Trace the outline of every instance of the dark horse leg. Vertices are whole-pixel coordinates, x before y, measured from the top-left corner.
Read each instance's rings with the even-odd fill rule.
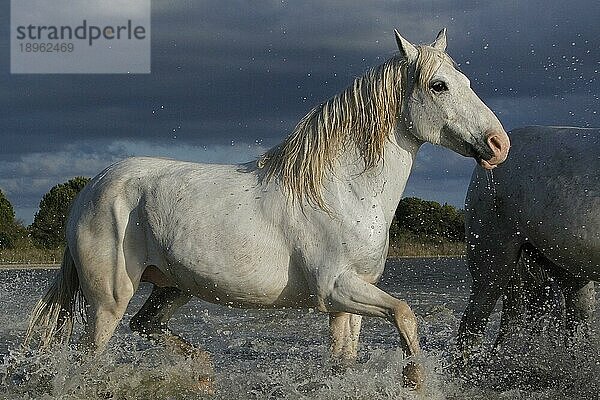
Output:
[[[569,335],[569,339],[574,339],[578,331],[582,331],[586,335],[589,327],[588,323],[592,316],[595,309],[596,301],[594,282],[586,279],[572,276],[562,277],[557,278],[564,296],[565,304],[565,313],[567,334]]]
[[[460,323],[458,336],[459,362],[464,366],[470,365],[470,360],[476,353],[480,353],[483,336],[489,317],[501,295],[505,294],[510,285],[514,285],[514,280],[521,248],[520,243],[513,241],[507,241],[500,237],[495,236],[492,230],[484,238],[481,234],[478,240],[469,241],[476,246],[468,246],[468,267],[473,281],[470,298]]]
[[[554,266],[534,247],[526,242],[521,249],[517,270],[504,294],[501,321],[500,331],[494,346],[497,352],[508,336],[532,324],[544,315],[560,308],[557,292],[558,289],[553,271]]]
[[[531,245],[525,244],[522,249],[517,276],[513,280],[505,296],[502,313],[502,320],[500,334],[495,345],[500,345],[507,334],[521,328],[525,323],[529,326],[544,315],[550,313],[554,313],[559,327],[564,321],[568,340],[573,339],[578,330],[585,328],[595,309],[595,296],[594,283],[584,278],[578,278],[558,266],[544,256],[541,252]],[[564,303],[560,305],[562,296]]]
[[[536,286],[532,284],[533,290],[524,292],[529,298],[528,305],[531,312],[540,314],[552,311],[556,302],[547,289],[552,286],[559,290],[564,300],[564,323],[569,340],[574,337],[579,327],[584,327],[586,322],[590,319],[595,308],[595,294],[594,283],[588,279],[576,276],[555,264],[535,248],[531,252],[532,259],[538,266],[538,277],[533,276],[536,270],[535,268],[527,275],[530,281],[542,282]],[[563,316],[561,312],[559,319]]]
[[[174,287],[161,287],[154,285],[150,295],[142,307],[130,320],[130,329],[157,342],[161,343],[174,352],[193,359],[202,365],[204,372],[198,378],[198,388],[209,395],[214,392],[213,385],[213,378],[214,372],[212,362],[207,352],[194,346],[180,336],[172,332],[168,327],[168,322],[176,310],[188,302],[192,296]]]
[[[153,289],[150,295],[142,307],[131,319],[130,324],[130,329],[143,335],[151,335],[169,333],[168,322],[176,310],[188,302],[192,296],[174,287],[160,287],[153,284]]]

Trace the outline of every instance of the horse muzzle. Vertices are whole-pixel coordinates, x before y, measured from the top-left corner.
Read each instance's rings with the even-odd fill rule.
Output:
[[[488,130],[486,133],[486,141],[492,153],[492,157],[486,160],[480,158],[479,163],[484,169],[491,170],[506,160],[510,146],[510,139],[504,130]]]

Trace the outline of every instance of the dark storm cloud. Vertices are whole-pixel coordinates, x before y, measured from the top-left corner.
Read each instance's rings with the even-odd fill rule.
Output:
[[[105,165],[127,155],[148,154],[207,161],[241,161],[254,156],[282,139],[311,107],[342,90],[355,77],[392,55],[396,49],[392,31],[396,27],[413,42],[430,42],[441,27],[448,27],[449,51],[481,97],[498,115],[507,128],[530,124],[598,126],[600,37],[600,2],[562,1],[497,2],[439,0],[418,2],[400,1],[365,2],[359,1],[248,2],[244,1],[154,1],[152,20],[152,75],[9,75],[8,29],[0,37],[0,72],[0,130],[3,140],[0,149],[0,186],[17,206],[20,216],[29,219],[42,194],[53,185],[75,175],[93,175]],[[474,163],[443,149],[426,145],[419,156],[406,193],[460,205]],[[0,25],[9,26],[8,1],[0,5]]]

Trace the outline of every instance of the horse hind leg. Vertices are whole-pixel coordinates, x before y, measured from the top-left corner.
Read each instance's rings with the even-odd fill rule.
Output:
[[[142,234],[131,217],[135,213],[117,196],[112,203],[100,201],[92,217],[86,215],[78,217],[80,221],[75,231],[67,233],[69,242],[72,242],[73,257],[77,266],[81,290],[88,305],[86,327],[81,343],[92,351],[98,352],[104,349],[125,314],[127,307],[139,284],[143,269],[143,251],[138,245],[142,239]]]
[[[99,352],[105,349],[108,342],[125,313],[130,297],[126,298],[112,299],[106,298],[100,301],[90,302],[88,312],[88,318],[84,335],[81,342],[84,346],[93,352]]]
[[[564,299],[564,315],[555,316],[560,328],[563,316],[568,340],[573,339],[578,332],[579,328],[585,330],[587,321],[591,318],[595,309],[596,298],[594,282],[587,279],[575,276],[546,258],[539,250],[532,259],[539,265],[538,270],[543,270],[541,275],[546,279],[537,279],[537,291],[531,291],[528,307],[532,310],[533,317],[559,309],[557,305],[558,301],[548,291],[552,286],[556,286],[562,294]],[[535,283],[536,277],[531,280]],[[551,285],[553,281],[557,285]],[[531,276],[536,274],[528,274]]]
[[[176,311],[190,300],[192,296],[175,287],[169,285],[173,284],[158,268],[149,265],[144,271],[140,280],[153,283],[153,288],[149,296],[139,311],[131,318],[129,326],[131,330],[149,338],[165,342],[166,338],[170,341],[167,343],[175,352],[187,355],[193,353],[194,349],[192,345],[179,336],[173,333],[168,327],[168,322]]]
[[[131,330],[149,338],[155,340],[164,344],[176,353],[188,356],[193,356],[199,351],[194,346],[178,335],[172,332],[168,327],[168,322],[175,312],[189,301],[192,296],[175,287],[162,287],[154,284],[152,291],[140,310],[130,319],[130,326]]]
[[[123,257],[118,257],[117,262],[105,260],[93,260],[87,259],[80,268],[81,282],[81,288],[87,303],[87,321],[84,334],[81,341],[83,345],[93,352],[101,352],[105,347],[125,313],[128,305],[135,291],[136,286],[129,276],[125,268]]]
[[[517,332],[523,327],[524,307],[525,298],[523,293],[524,285],[522,278],[519,276],[509,281],[502,300],[502,306],[500,326],[498,335],[493,346],[493,350],[496,352],[500,351],[507,338],[513,333]]]
[[[176,311],[190,300],[192,296],[175,287],[162,287],[154,284],[152,291],[140,310],[130,319],[130,327],[133,331],[143,335],[151,335],[169,332],[168,322]]]
[[[189,301],[192,296],[175,287],[162,287],[154,284],[150,295],[140,310],[130,319],[130,328],[141,335],[161,344],[174,353],[193,359],[198,364],[200,373],[197,379],[197,388],[201,393],[214,394],[214,368],[209,353],[196,347],[180,336],[172,332],[168,327],[168,322],[175,312]]]

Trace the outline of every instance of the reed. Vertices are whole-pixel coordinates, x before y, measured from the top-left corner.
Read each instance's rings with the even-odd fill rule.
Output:
[[[42,264],[60,264],[63,253],[63,248],[52,249],[52,250],[35,247],[29,238],[19,240],[14,248],[6,249],[0,249],[0,264],[23,264],[27,265]]]
[[[400,235],[390,239],[390,244],[388,252],[388,258],[411,257],[461,257],[466,255],[466,246],[465,242],[459,241],[451,241],[446,238],[435,236]]]

